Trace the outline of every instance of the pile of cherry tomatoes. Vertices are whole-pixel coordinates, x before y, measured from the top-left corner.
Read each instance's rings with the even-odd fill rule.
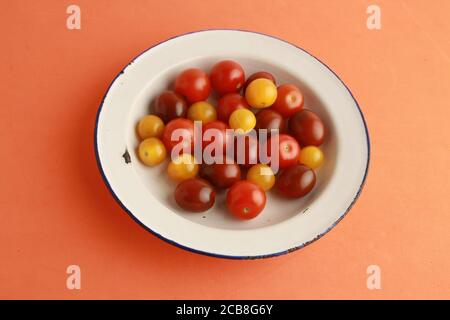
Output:
[[[215,204],[216,190],[227,189],[226,204],[229,211],[235,216],[242,219],[250,219],[255,217],[264,209],[266,202],[266,192],[275,186],[280,194],[290,198],[296,198],[304,196],[312,190],[316,182],[315,169],[321,166],[325,156],[318,147],[323,143],[325,135],[325,127],[318,115],[309,109],[303,108],[304,98],[300,89],[293,84],[283,84],[276,87],[276,80],[272,74],[262,71],[256,73],[245,79],[244,69],[235,61],[226,60],[216,63],[208,74],[197,68],[187,69],[180,73],[175,80],[173,90],[166,90],[159,95],[151,106],[151,114],[144,117],[139,121],[137,130],[141,140],[138,149],[138,156],[145,165],[154,166],[161,163],[178,143],[194,148],[194,121],[201,121],[203,132],[211,128],[217,129],[224,134],[219,137],[226,154],[226,146],[230,143],[230,135],[225,135],[226,129],[233,129],[234,135],[231,139],[235,139],[237,135],[244,135],[252,130],[269,129],[271,133],[265,146],[268,156],[274,150],[278,153],[280,173],[275,174],[269,164],[259,163],[259,143],[250,143],[257,138],[249,135],[245,142],[242,162],[233,160],[222,163],[204,164],[194,158],[193,153],[182,153],[168,163],[167,172],[170,179],[178,182],[173,198],[179,206],[187,211],[200,212],[210,209]],[[217,106],[213,106],[208,100],[213,89],[218,98]],[[172,139],[172,133],[177,129],[184,129],[178,140]],[[211,142],[203,137],[201,143],[203,149]],[[277,138],[277,145],[273,146],[274,131]]]

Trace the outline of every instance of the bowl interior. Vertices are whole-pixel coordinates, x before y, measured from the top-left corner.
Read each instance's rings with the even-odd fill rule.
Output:
[[[311,203],[318,200],[327,187],[327,183],[332,177],[337,159],[338,145],[333,122],[327,106],[313,91],[302,78],[298,76],[302,72],[296,72],[296,77],[288,70],[265,61],[238,55],[230,56],[203,56],[180,61],[149,79],[147,84],[136,97],[133,104],[125,107],[129,108],[129,112],[125,127],[126,144],[131,158],[133,172],[148,192],[149,197],[156,199],[173,213],[198,224],[212,228],[241,230],[246,229],[253,229],[275,225],[301,214],[306,214]],[[261,214],[254,219],[247,221],[241,221],[231,216],[227,211],[225,204],[226,191],[221,191],[217,193],[215,206],[206,212],[200,213],[189,213],[179,208],[172,197],[177,184],[169,179],[166,173],[168,161],[158,166],[150,168],[144,165],[139,161],[136,151],[139,141],[136,131],[136,125],[141,117],[150,113],[150,107],[157,95],[164,90],[172,87],[174,80],[178,73],[187,68],[198,67],[208,72],[214,64],[223,59],[232,59],[241,64],[245,70],[247,76],[258,71],[267,71],[273,74],[277,80],[277,84],[290,83],[296,84],[303,92],[305,99],[305,107],[319,114],[327,128],[327,135],[325,141],[321,148],[325,155],[325,163],[320,169],[316,170],[317,184],[311,193],[305,197],[298,199],[287,199],[279,196],[275,190],[267,192],[267,205]],[[215,106],[218,99],[214,97],[210,97],[209,101]]]

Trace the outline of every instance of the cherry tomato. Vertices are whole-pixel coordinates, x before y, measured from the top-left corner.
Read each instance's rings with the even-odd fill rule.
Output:
[[[174,195],[176,203],[182,208],[188,211],[197,212],[201,212],[205,211],[209,209],[214,205],[215,199],[215,191],[212,185],[208,182],[202,179],[194,178],[192,179],[185,180],[179,183],[175,190],[175,194]]]
[[[184,70],[184,71],[178,75],[175,81],[175,91],[185,97],[190,103],[194,103],[199,101],[203,101],[207,99],[210,93],[211,89],[211,84],[208,75],[203,71],[199,69],[195,68]]]
[[[309,146],[307,145],[319,146],[323,143],[325,134],[325,127],[322,121],[319,116],[310,110],[304,109],[292,116],[289,121],[289,129],[291,133],[297,140],[301,146]]]
[[[227,123],[232,112],[238,109],[247,108],[251,107],[247,103],[244,97],[237,93],[232,93],[224,95],[218,102],[217,115],[218,119]]]
[[[148,138],[142,141],[139,145],[138,152],[140,160],[145,164],[149,166],[154,166],[160,163],[165,159],[166,155],[166,150],[164,145],[161,140],[157,138],[151,137],[153,138]]]
[[[203,101],[202,101],[192,104],[189,108],[187,114],[188,119],[192,120],[193,121],[202,121],[203,124],[216,120],[217,116],[216,113],[216,109],[212,105],[207,102]]]
[[[190,154],[182,154],[176,158],[171,161],[168,166],[167,171],[168,174],[171,179],[177,181],[181,181],[189,179],[195,177],[198,172],[198,165],[195,161],[194,157]]]
[[[284,117],[289,117],[299,111],[303,108],[304,100],[303,95],[298,87],[292,84],[285,84],[278,87],[277,92],[277,98],[272,108],[280,113]]]
[[[212,183],[215,187],[223,189],[229,188],[235,183],[241,179],[241,173],[240,166],[235,163],[225,163],[221,164],[216,163],[209,165],[203,164],[200,169],[200,176],[205,179]]]
[[[229,129],[228,125],[221,121],[216,120],[206,124],[202,127],[203,135],[202,139],[203,145],[203,150],[205,154],[208,150],[204,148],[213,143],[214,143],[214,146],[210,147],[215,149],[211,153],[212,156],[215,156],[215,150],[221,150],[225,155],[226,153],[227,147],[231,147],[233,142],[234,138],[232,134],[227,134],[227,129]],[[213,129],[210,131],[208,130]]]
[[[265,191],[267,191],[271,189],[275,183],[275,176],[271,168],[265,164],[257,164],[253,166],[252,166],[247,173],[247,180],[252,182],[256,184],[260,187]]]
[[[173,119],[181,117],[182,118],[186,116],[187,110],[187,106],[186,102],[182,96],[172,91],[167,90],[162,93],[157,97],[153,106],[153,113],[161,118],[166,123]]]
[[[279,192],[283,195],[288,197],[295,198],[302,197],[309,193],[313,188],[316,182],[316,178],[315,174],[313,170],[303,165],[298,164],[288,168],[280,173],[277,180],[277,188]]]
[[[139,135],[141,139],[144,139],[152,137],[159,137],[161,136],[163,132],[165,127],[164,123],[161,118],[158,117],[154,115],[146,115],[139,121],[137,130]]]
[[[270,107],[276,100],[277,96],[277,89],[274,83],[270,80],[263,78],[258,79],[254,80],[250,83],[246,89],[245,93],[245,97],[247,101],[250,106],[258,109]]]
[[[257,216],[264,209],[266,202],[266,196],[264,191],[257,185],[252,182],[243,180],[236,183],[230,188],[227,194],[226,199],[226,203],[229,211],[236,217],[240,219],[251,219]]]
[[[254,128],[256,124],[256,118],[253,112],[248,109],[242,108],[244,109],[238,109],[234,111],[233,112],[230,116],[229,120],[229,124],[230,128],[234,129],[237,133],[243,134],[248,132]]]
[[[323,153],[318,147],[314,146],[308,146],[304,148],[303,147],[300,153],[299,163],[304,165],[312,169],[315,169],[321,166],[324,160],[324,155]]]
[[[259,155],[259,146],[258,139],[253,135],[241,135],[236,137],[234,144],[235,149],[234,152],[236,162],[244,167],[248,167],[258,163]]]
[[[193,152],[194,142],[194,125],[191,120],[180,118],[176,118],[178,119],[171,120],[166,126],[163,133],[162,140],[167,150],[171,152],[174,147],[181,142],[184,149],[190,148],[190,151]]]
[[[276,157],[276,153],[278,153],[279,168],[283,169],[294,165],[298,162],[300,154],[300,147],[296,140],[293,137],[286,134],[280,134],[277,136],[273,136],[268,140],[266,148],[267,148],[267,153],[272,163],[273,159],[272,154]],[[272,149],[274,150],[275,154],[273,154]],[[276,142],[278,138],[278,144]]]
[[[270,136],[272,130],[277,130],[279,134],[285,132],[286,128],[286,123],[283,117],[279,113],[275,111],[270,109],[265,109],[257,113],[256,118],[257,122],[255,128],[256,129],[267,129],[267,132]]]
[[[237,63],[233,61],[229,60],[221,61],[214,65],[211,71],[211,80],[212,86],[216,92],[220,95],[224,95],[228,93],[232,93],[236,92],[244,85],[245,79],[245,74],[243,68]]]
[[[274,76],[271,73],[263,71],[261,71],[253,74],[247,79],[244,85],[243,89],[244,93],[246,89],[249,84],[254,80],[262,78],[267,79],[271,81],[276,85],[276,81]]]

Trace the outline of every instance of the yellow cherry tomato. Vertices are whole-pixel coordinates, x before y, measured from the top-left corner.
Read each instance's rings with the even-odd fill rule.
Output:
[[[260,187],[265,191],[269,190],[274,186],[275,182],[275,176],[272,170],[268,165],[264,164],[257,164],[253,166],[252,166],[247,173],[247,180],[248,180],[256,184]]]
[[[138,152],[140,160],[145,164],[149,166],[154,166],[160,163],[165,159],[166,155],[166,149],[162,141],[157,138],[151,137],[153,138],[148,138],[142,141],[139,145]]]
[[[256,118],[252,111],[249,111],[251,110],[245,108],[241,108],[234,111],[230,116],[229,121],[229,127],[235,130],[239,133],[246,133],[253,129],[255,127],[256,123]]]
[[[193,104],[189,107],[187,114],[187,118],[193,121],[202,121],[203,124],[213,121],[217,119],[217,116],[215,107],[210,104],[209,103],[204,101],[200,101]]]
[[[138,133],[141,139],[147,139],[145,138],[155,137],[159,138],[162,134],[164,130],[165,126],[163,121],[162,120],[162,119],[157,116],[153,115],[149,115],[145,116],[139,121],[138,126]]]
[[[252,81],[247,87],[245,93],[245,97],[249,105],[253,107],[258,109],[270,107],[276,100],[277,96],[277,88],[274,83],[270,80],[264,78],[260,78]]]
[[[324,160],[324,155],[323,153],[318,147],[314,146],[308,146],[306,147],[301,149],[300,156],[299,160],[300,164],[303,164],[312,169],[315,169],[321,166]]]
[[[179,181],[187,180],[196,176],[198,172],[198,165],[195,161],[195,158],[190,154],[184,153],[175,159],[170,162],[167,171],[169,176],[172,180]]]

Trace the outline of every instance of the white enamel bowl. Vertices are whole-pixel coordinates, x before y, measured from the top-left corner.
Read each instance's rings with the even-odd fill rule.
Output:
[[[355,99],[340,79],[326,66],[307,52],[287,42],[268,36],[252,32],[233,30],[208,30],[178,36],[150,48],[129,63],[114,80],[106,94],[98,112],[95,135],[95,150],[99,167],[105,182],[114,197],[131,216],[145,228],[166,241],[192,251],[214,256],[240,259],[267,257],[289,252],[302,247],[321,237],[341,220],[359,195],[367,173],[369,158],[369,138],[363,117]],[[139,142],[136,133],[136,124],[141,117],[149,112],[149,105],[154,98],[171,84],[178,73],[185,68],[196,67],[209,70],[213,64],[223,59],[233,59],[243,66],[247,75],[260,70],[270,71],[276,78],[278,83],[296,83],[305,94],[305,105],[320,115],[328,130],[326,141],[322,147],[326,158],[325,164],[316,172],[318,179],[314,190],[303,199],[289,200],[281,198],[274,192],[269,192],[266,207],[258,217],[249,221],[236,220],[227,213],[224,203],[224,193],[218,193],[214,207],[203,213],[187,213],[176,206],[172,197],[175,184],[169,181],[165,173],[166,163],[152,169],[142,165],[135,154]],[[131,162],[127,163],[123,156],[126,150],[129,154]]]

